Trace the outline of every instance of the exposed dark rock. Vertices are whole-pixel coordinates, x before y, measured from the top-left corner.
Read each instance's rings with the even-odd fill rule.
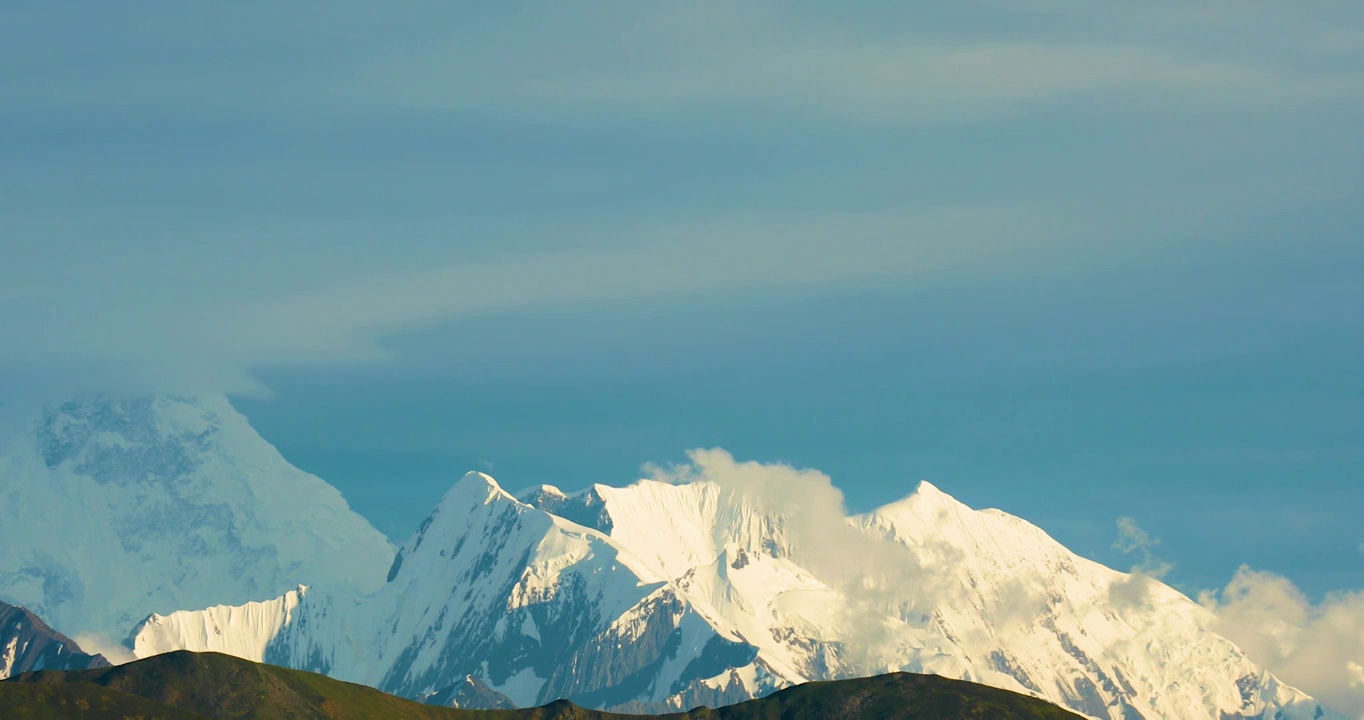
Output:
[[[91,668],[109,667],[110,663],[101,655],[85,653],[74,641],[51,628],[33,613],[23,608],[0,602],[0,679],[26,672],[42,670],[79,670]]]

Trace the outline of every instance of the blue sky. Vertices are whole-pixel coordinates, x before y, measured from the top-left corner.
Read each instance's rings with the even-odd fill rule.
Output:
[[[1241,563],[1285,575],[1312,594],[1364,586],[1364,379],[1364,183],[1364,13],[1356,3],[1201,2],[1132,6],[1044,0],[1023,3],[681,4],[235,3],[217,8],[151,3],[9,3],[0,9],[0,63],[6,79],[0,130],[0,392],[226,391],[288,458],[332,481],[383,530],[401,539],[462,471],[485,468],[508,485],[628,483],[645,463],[681,462],[688,448],[722,446],[742,459],[788,462],[829,472],[857,511],[897,498],[926,478],[974,507],[998,506],[1032,520],[1081,553],[1121,566],[1135,562],[1113,548],[1118,517],[1132,517],[1153,536],[1183,590],[1222,586]]]

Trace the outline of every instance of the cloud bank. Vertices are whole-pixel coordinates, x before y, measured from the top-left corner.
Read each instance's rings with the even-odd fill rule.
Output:
[[[581,21],[578,11],[514,16],[451,31],[423,46],[396,52],[358,69],[361,96],[378,103],[436,109],[494,106],[575,116],[634,115],[738,106],[772,118],[794,114],[817,121],[877,127],[911,127],[1015,117],[1041,111],[1065,101],[1101,97],[1133,112],[1243,111],[1359,97],[1364,83],[1358,68],[1297,64],[1286,51],[1309,57],[1323,52],[1315,41],[1332,30],[1318,18],[1279,7],[1214,4],[1204,16],[1152,7],[1144,12],[1103,11],[1070,2],[1006,9],[986,3],[965,3],[956,11],[827,12],[772,3],[751,3],[722,9],[694,6],[619,6],[595,19],[608,42],[561,31]],[[1258,53],[1216,42],[1189,43],[1178,36],[1225,28],[1232,14],[1243,37],[1264,34],[1268,23],[1278,23],[1278,43],[1257,45]],[[512,56],[492,50],[501,72],[486,76],[468,72],[486,62],[490,45],[506,48],[534,46],[539,52]],[[993,14],[995,27],[980,21]]]
[[[370,269],[346,267],[337,261],[355,246],[312,253],[313,267],[300,262],[299,249],[273,248],[265,241],[201,252],[184,248],[170,257],[147,257],[140,251],[105,247],[98,256],[65,258],[39,247],[20,248],[0,275],[10,297],[0,297],[0,306],[12,320],[0,328],[0,365],[69,376],[83,374],[102,381],[239,391],[258,389],[251,370],[264,366],[369,362],[387,357],[379,342],[387,335],[472,315],[657,298],[694,298],[721,291],[758,293],[835,287],[849,283],[909,280],[975,266],[989,272],[1003,261],[1027,268],[1027,252],[1075,239],[1072,230],[1034,207],[977,206],[952,208],[914,208],[866,214],[786,215],[700,219],[688,223],[591,229],[558,228],[568,247],[460,261],[460,252],[418,253],[430,257],[425,267],[380,256]],[[277,263],[306,266],[289,272],[293,286],[279,282]],[[381,248],[364,247],[364,255],[382,256]],[[220,274],[224,263],[235,270],[229,279]]]
[[[1198,601],[1217,615],[1217,621],[1213,629],[1234,642],[1253,660],[1265,667],[1286,682],[1310,693],[1329,706],[1352,717],[1364,718],[1364,591],[1331,593],[1321,603],[1313,603],[1291,582],[1284,577],[1242,566],[1224,589],[1202,593]]]

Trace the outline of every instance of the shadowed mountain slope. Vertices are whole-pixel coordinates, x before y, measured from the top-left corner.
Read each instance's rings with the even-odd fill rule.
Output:
[[[25,672],[48,669],[53,670],[73,670],[106,667],[110,664],[103,656],[85,653],[74,641],[51,628],[35,614],[24,608],[0,602],[0,680]]]

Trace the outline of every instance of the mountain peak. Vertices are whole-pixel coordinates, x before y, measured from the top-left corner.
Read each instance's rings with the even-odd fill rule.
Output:
[[[928,480],[921,480],[917,485],[913,494],[927,498],[931,498],[939,500],[946,499],[955,501],[952,497],[943,491]]]
[[[562,503],[569,496],[556,486],[547,484],[540,484],[524,489],[514,495],[517,500],[526,504],[548,510],[544,505]]]
[[[515,500],[516,498],[504,490],[492,476],[479,471],[470,471],[465,474],[453,485],[440,502],[441,508],[453,504],[460,506],[471,505],[486,505],[499,498]]]
[[[469,471],[460,479],[459,483],[478,483],[501,491],[501,487],[493,477],[480,471]]]
[[[429,537],[444,537],[462,534],[470,519],[478,510],[499,501],[509,501],[513,505],[525,506],[524,503],[505,491],[491,476],[479,471],[469,471],[454,483],[397,554],[388,576],[390,582],[396,577],[405,559],[417,551]]]
[[[404,546],[397,559],[401,561],[403,552],[411,552],[419,546],[434,527],[442,528],[448,524],[447,517],[464,518],[475,508],[488,505],[500,498],[510,499],[515,502],[521,502],[501,488],[493,477],[478,471],[469,471],[459,478],[446,492]],[[390,571],[390,581],[394,572],[396,567]]]
[[[873,511],[868,515],[896,519],[916,518],[921,521],[933,519],[945,513],[952,514],[971,511],[968,507],[927,480],[923,480],[918,483],[913,491],[899,500],[887,504]]]

